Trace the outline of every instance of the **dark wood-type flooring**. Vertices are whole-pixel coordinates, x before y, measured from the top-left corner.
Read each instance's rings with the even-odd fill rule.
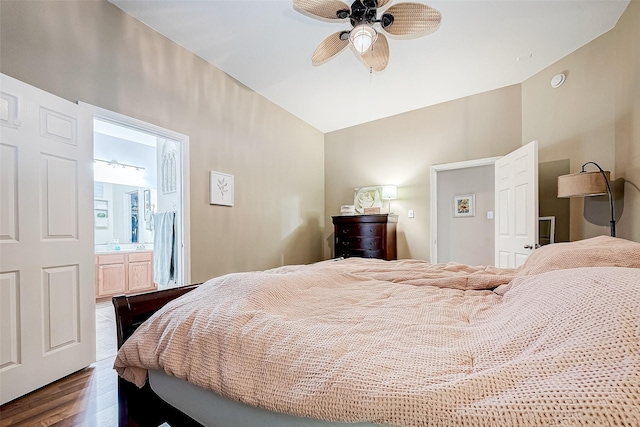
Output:
[[[96,356],[97,362],[82,370],[6,404],[0,407],[0,427],[15,426],[65,426],[114,427],[118,424],[117,374],[112,368],[117,348],[115,313],[111,301],[96,304]]]
[[[110,357],[99,361],[82,370],[6,404],[0,407],[0,426],[85,426],[98,427],[107,426],[112,427],[118,425],[117,375],[112,368],[115,357]]]

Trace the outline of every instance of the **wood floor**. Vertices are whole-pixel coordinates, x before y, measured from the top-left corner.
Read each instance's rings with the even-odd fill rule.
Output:
[[[107,426],[112,427],[118,425],[117,375],[112,368],[114,357],[110,357],[99,361],[84,369],[60,380],[52,384],[6,404],[0,407],[0,426],[93,426],[98,427]]]
[[[112,368],[117,348],[114,308],[110,302],[96,304],[96,324],[97,334],[96,357],[98,361],[89,367],[4,405],[0,407],[0,427],[15,426],[62,426],[113,427],[118,425],[117,374]]]

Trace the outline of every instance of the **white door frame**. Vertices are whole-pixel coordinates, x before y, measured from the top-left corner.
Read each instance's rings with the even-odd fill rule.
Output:
[[[181,281],[175,280],[182,286],[191,284],[190,241],[190,195],[189,164],[189,137],[185,135],[124,115],[85,103],[79,102],[78,104],[83,108],[85,108],[93,113],[94,118],[153,134],[159,137],[176,141],[180,143],[181,155],[181,166],[182,176],[180,177],[182,198],[181,198],[182,224],[182,238],[183,238],[181,250],[178,255],[178,271],[181,272]]]
[[[456,170],[475,167],[493,165],[500,157],[487,158],[436,165],[432,165],[430,169],[431,198],[431,235],[430,262],[435,264],[437,262],[437,213],[438,209],[437,202],[437,177],[439,172],[446,171]]]

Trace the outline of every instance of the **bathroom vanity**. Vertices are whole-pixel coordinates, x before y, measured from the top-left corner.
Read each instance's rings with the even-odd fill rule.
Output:
[[[118,294],[124,294],[137,293],[150,290],[154,290],[158,287],[153,282],[153,250],[134,250],[106,251],[96,252],[95,257],[96,285],[96,298],[98,299],[112,296]]]

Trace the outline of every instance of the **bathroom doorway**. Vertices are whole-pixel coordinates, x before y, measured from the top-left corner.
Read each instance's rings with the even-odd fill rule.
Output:
[[[109,254],[117,249],[121,255],[133,251],[152,251],[154,256],[152,267],[154,280],[157,289],[165,289],[190,284],[189,239],[189,226],[188,143],[188,137],[132,118],[87,105],[94,114],[94,170],[95,246],[96,254],[101,253]],[[159,233],[166,238],[156,226],[156,219],[163,215],[171,215],[174,235],[172,247],[158,247],[157,237]],[[171,258],[171,274],[158,274],[158,263],[157,251],[174,254]]]
[[[109,295],[121,293],[136,293],[147,289],[143,281],[149,281],[155,289],[163,289],[190,284],[189,229],[189,179],[188,150],[189,138],[184,135],[116,113],[86,104],[80,103],[82,107],[89,109],[93,113],[94,157],[94,224],[96,260],[96,292],[107,289],[107,297],[97,298],[96,311],[96,353],[99,358],[111,357],[115,350],[115,324]],[[164,275],[163,283],[157,283],[157,252],[168,248],[158,247],[156,217],[170,212],[174,219],[174,238],[171,276]],[[98,262],[102,257],[109,262],[102,271]],[[106,285],[108,280],[113,280],[115,284],[111,287]],[[100,275],[100,271],[111,273]],[[122,259],[124,263],[116,264]],[[129,273],[134,275],[127,279]]]

